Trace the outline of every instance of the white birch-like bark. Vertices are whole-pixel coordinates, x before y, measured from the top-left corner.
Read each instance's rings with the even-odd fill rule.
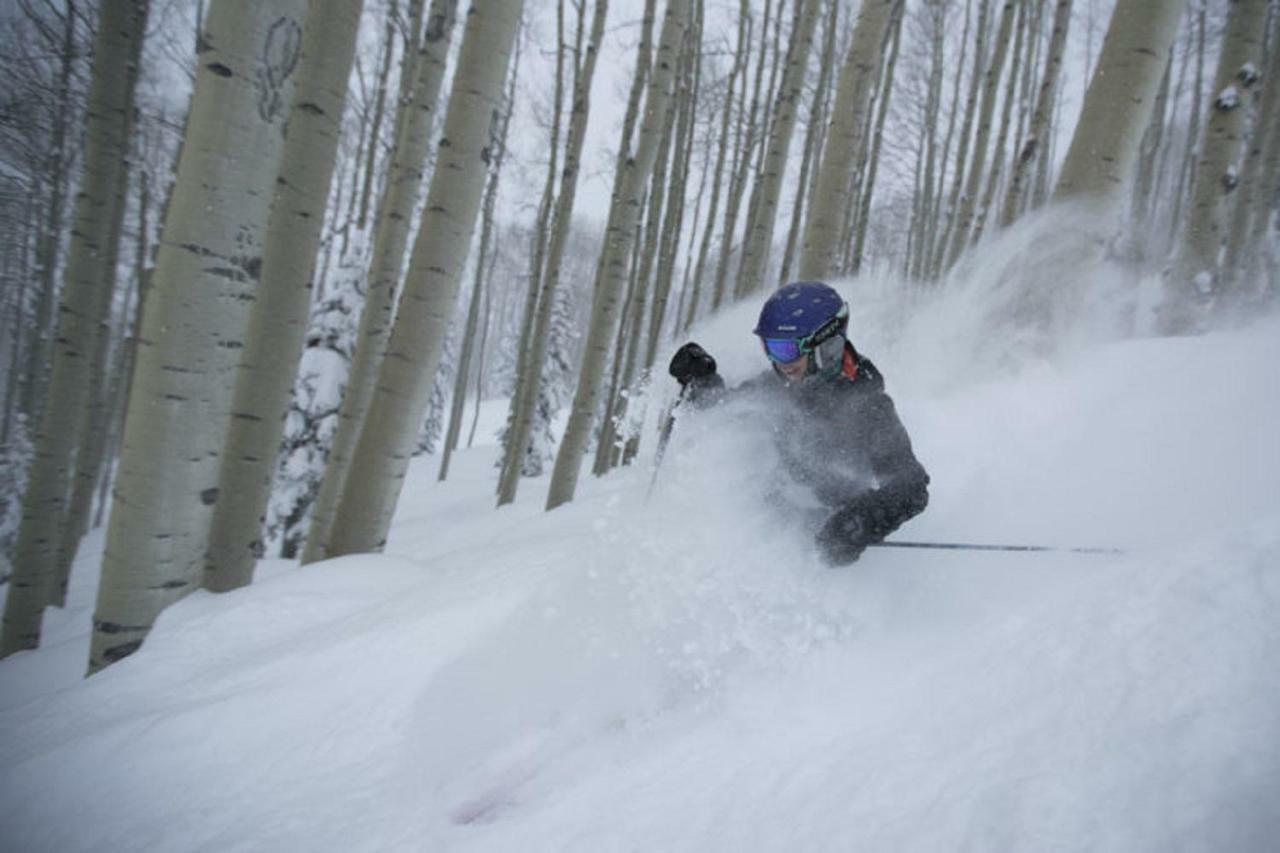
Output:
[[[1055,8],[1049,45],[1045,53],[1045,67],[1041,77],[1035,105],[1029,124],[1028,131],[1014,165],[1004,198],[1000,220],[1001,227],[1007,227],[1017,218],[1026,193],[1032,167],[1045,156],[1046,143],[1070,20],[1073,0],[1058,0]]]
[[[816,188],[807,217],[798,269],[800,279],[819,280],[833,274],[844,207],[843,189],[848,185],[859,153],[865,145],[864,132],[871,90],[879,65],[894,7],[899,0],[864,0],[857,17],[852,41],[841,70],[825,144],[816,179]]]
[[[634,155],[625,163],[615,181],[615,190],[599,266],[593,308],[577,387],[568,424],[557,454],[548,494],[547,510],[573,500],[584,451],[592,428],[601,389],[601,383],[619,308],[620,293],[627,278],[627,268],[643,191],[657,155],[661,127],[673,87],[681,40],[688,23],[688,0],[669,0],[647,91],[644,113]]]
[[[1257,286],[1263,283],[1252,280],[1260,271],[1266,230],[1269,224],[1280,177],[1280,42],[1280,30],[1276,30],[1269,48],[1269,55],[1262,82],[1261,103],[1257,124],[1254,130],[1230,230],[1224,267],[1231,277],[1231,298],[1240,304],[1255,295]]]
[[[930,261],[930,277],[936,279],[944,272],[947,254],[958,216],[960,197],[969,156],[972,130],[977,111],[982,78],[982,71],[987,52],[987,26],[991,0],[979,0],[979,6],[974,47],[974,65],[964,109],[964,116],[959,135],[957,153],[955,158],[951,189],[946,198],[945,215],[945,228],[942,227]],[[958,103],[953,109],[959,111]]]
[[[541,282],[542,292],[527,356],[532,370],[529,376],[530,383],[517,398],[520,407],[513,412],[509,445],[518,455],[509,461],[501,476],[498,497],[499,506],[513,501],[518,488],[520,470],[529,441],[541,383],[541,372],[546,361],[556,292],[558,288],[565,247],[571,224],[591,103],[590,95],[608,11],[608,0],[596,0],[590,34],[575,77],[562,181],[551,221],[552,229],[546,250],[545,267]],[[645,37],[640,50],[649,52]]]
[[[1200,123],[1202,116],[1201,102],[1203,89],[1204,63],[1206,48],[1206,12],[1202,4],[1196,16],[1196,56],[1194,77],[1191,90],[1192,94],[1188,125],[1183,147],[1183,153],[1173,196],[1173,203],[1167,247],[1172,250],[1176,243],[1182,221],[1182,209],[1186,199],[1186,189],[1194,171],[1196,151],[1200,135]],[[1188,52],[1191,50],[1189,37]]]
[[[904,7],[899,5],[892,30],[889,53],[886,59],[877,102],[875,122],[869,149],[858,205],[852,214],[854,230],[852,246],[846,259],[846,267],[849,275],[857,275],[861,268],[878,170],[884,129],[892,94],[896,64],[899,53]]]
[[[1001,6],[999,26],[985,74],[972,157],[965,175],[965,184],[955,222],[956,228],[949,247],[944,269],[953,265],[969,241],[981,182],[985,174],[987,155],[993,124],[994,110],[998,97],[999,85],[1009,47],[1015,15],[1015,4],[1010,0],[1005,0]]]
[[[118,235],[118,217],[123,200],[121,187],[132,103],[133,64],[146,27],[148,7],[145,0],[105,0],[100,11],[86,116],[86,143],[52,361],[52,369],[24,499],[13,570],[0,639],[0,656],[38,646],[44,607],[55,590],[60,537],[66,535],[65,524],[78,448],[89,426],[81,417],[92,393],[91,356],[95,348],[100,314],[111,301],[101,293],[115,280],[104,275],[105,262],[116,258],[110,241]]]
[[[1166,0],[1155,5],[1141,0],[1117,0],[1094,74],[1087,91],[1082,110],[1054,191],[1055,200],[1086,200],[1111,206],[1132,175],[1142,137],[1150,117],[1169,53],[1187,0]]]
[[[477,349],[476,336],[485,281],[486,262],[489,257],[494,227],[494,215],[502,168],[505,159],[510,121],[514,108],[519,66],[519,51],[518,47],[509,79],[496,150],[483,196],[480,241],[476,257],[472,291],[469,302],[459,354],[448,422],[440,451],[441,461],[438,476],[439,481],[446,480],[453,450],[457,447],[466,399],[466,392],[473,356]]]
[[[692,275],[693,283],[683,327],[686,331],[691,326],[696,318],[702,295],[702,280],[708,257],[717,219],[726,160],[729,146],[730,128],[735,89],[739,75],[745,75],[746,40],[749,36],[746,15],[739,15],[737,48],[734,52],[734,63],[729,74],[727,87],[722,109],[717,153],[713,173],[711,194],[705,228]]]
[[[751,222],[751,228],[744,238],[742,256],[739,272],[739,288],[742,293],[753,293],[760,289],[768,263],[782,182],[785,173],[791,141],[796,123],[800,99],[821,4],[819,0],[800,0],[803,4],[800,11],[797,26],[791,37],[759,179],[758,205]]]
[[[824,115],[834,65],[836,32],[838,28],[839,3],[831,3],[827,14],[822,51],[819,57],[819,74],[810,108],[801,163],[784,251],[780,266],[777,286],[781,287],[789,282],[791,269],[794,264],[802,226],[806,200],[809,196],[808,188],[817,169],[816,165],[823,131]]]
[[[546,177],[531,234],[529,258],[529,272],[519,339],[516,351],[515,386],[510,399],[507,434],[505,438],[497,492],[499,505],[513,500],[519,477],[528,473],[528,450],[525,437],[518,443],[511,440],[520,436],[515,421],[526,406],[531,395],[536,395],[541,365],[532,359],[532,339],[541,296],[544,263],[559,167],[560,141],[562,123],[565,71],[564,14],[565,0],[558,0],[556,8],[556,56],[548,157]],[[583,18],[580,13],[575,41],[580,46]],[[576,58],[573,67],[579,67]]]
[[[218,499],[218,468],[229,416],[235,367],[241,349],[248,307],[260,270],[260,235],[267,217],[298,56],[304,1],[282,0],[269,4],[223,0],[211,4],[201,42],[194,94],[172,197],[169,203],[141,334],[120,459],[115,501],[109,524],[91,645],[90,672],[106,666],[137,650],[161,610],[199,586],[210,519]]]
[[[297,82],[264,243],[261,278],[256,291],[236,379],[229,430],[218,485],[219,493],[235,499],[219,501],[214,512],[203,584],[212,591],[227,591],[250,583],[256,561],[262,554],[261,530],[270,494],[272,476],[308,321],[313,269],[336,159],[346,94],[364,0],[310,0],[302,41]]]
[[[686,208],[688,178],[692,164],[697,112],[701,83],[700,53],[703,19],[702,2],[698,0],[694,5],[690,31],[686,38],[684,68],[681,85],[683,90],[678,99],[680,114],[674,143],[679,151],[675,172],[667,190],[667,217],[664,225],[656,275],[655,292],[643,365],[644,370],[650,369],[655,361],[657,348],[667,311]],[[696,234],[699,198],[695,201],[692,232]],[[689,256],[692,252],[692,239],[689,245]],[[678,305],[674,314],[679,317]]]
[[[767,59],[767,35],[771,3],[766,0],[761,27],[761,48],[752,89],[750,110],[745,107],[748,56],[744,58],[743,87],[741,92],[729,184],[718,256],[712,288],[711,312],[717,311],[724,300],[730,263],[741,205],[750,170],[750,161],[755,146],[758,109],[764,69]],[[742,16],[748,23],[746,42],[738,49],[749,52],[751,48],[751,22],[748,14],[749,0],[742,0]]]
[[[1219,285],[1218,258],[1225,238],[1228,218],[1227,201],[1238,185],[1238,164],[1247,124],[1247,96],[1259,80],[1267,0],[1231,0],[1208,113],[1201,139],[1200,158],[1196,168],[1186,226],[1163,312],[1162,326],[1166,332],[1190,331],[1198,325],[1196,305],[1215,295]]]
[[[438,96],[444,77],[457,0],[432,0],[416,66],[417,72],[411,103],[403,108],[408,112],[392,151],[387,180],[376,219],[365,303],[360,319],[356,346],[340,410],[339,422],[312,515],[311,526],[301,560],[305,564],[324,559],[334,515],[342,495],[353,452],[372,397],[374,385],[385,351],[412,219],[427,161]]]
[[[391,518],[425,413],[478,213],[488,164],[495,151],[504,82],[520,19],[522,1],[514,1],[470,6],[428,196],[406,274],[406,283],[370,404],[331,531],[327,556],[376,551],[384,545]]]

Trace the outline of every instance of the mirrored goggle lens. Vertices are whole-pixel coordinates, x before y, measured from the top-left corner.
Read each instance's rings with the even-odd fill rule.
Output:
[[[763,338],[765,352],[772,361],[785,364],[795,361],[805,354],[800,341],[793,339],[781,339]]]

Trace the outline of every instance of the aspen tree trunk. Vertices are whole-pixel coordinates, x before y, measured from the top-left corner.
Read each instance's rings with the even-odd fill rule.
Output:
[[[1200,136],[1200,122],[1202,115],[1201,101],[1203,89],[1204,63],[1206,44],[1206,12],[1202,4],[1197,16],[1197,48],[1191,107],[1182,161],[1174,194],[1174,205],[1170,223],[1169,248],[1173,248],[1182,224],[1182,208],[1186,200],[1186,188],[1194,173],[1197,147]]]
[[[417,75],[418,62],[423,45],[423,18],[426,4],[424,0],[410,0],[407,30],[404,34],[397,99],[398,107],[396,113],[392,142],[399,138],[406,115],[406,109],[412,100],[413,85]]]
[[[860,272],[877,174],[884,129],[893,86],[895,69],[899,51],[904,6],[899,6],[895,16],[888,55],[883,75],[875,123],[859,204],[855,214],[856,218],[853,245],[846,262],[849,275],[856,275]]]
[[[460,433],[472,358],[476,350],[475,334],[477,329],[484,286],[486,259],[490,253],[494,220],[494,213],[502,168],[505,158],[511,116],[514,110],[519,63],[519,48],[517,44],[498,135],[498,143],[485,189],[482,205],[480,241],[476,258],[473,288],[468,307],[452,396],[450,415],[442,445],[438,482],[447,478],[452,452],[456,448]]]
[[[794,263],[811,176],[815,173],[823,131],[824,113],[830,87],[835,54],[835,37],[838,27],[839,3],[831,2],[826,20],[823,47],[819,60],[819,73],[807,124],[802,158],[784,253],[780,266],[777,286],[781,287],[789,281],[791,269]]]
[[[381,130],[386,108],[386,95],[396,37],[396,31],[394,19],[396,12],[396,2],[392,0],[385,27],[382,62],[376,88],[373,117],[366,149],[366,160],[362,188],[360,194],[357,228],[362,231],[366,228],[367,218],[377,167],[378,153],[380,146]]]
[[[767,142],[759,182],[758,205],[751,222],[751,227],[744,237],[742,257],[739,273],[739,286],[744,295],[760,290],[767,268],[780,194],[813,40],[820,9],[820,0],[797,0],[803,4],[787,52],[783,74]]]
[[[740,299],[747,294],[746,283],[742,277],[742,265],[749,247],[749,238],[756,230],[756,220],[760,212],[763,184],[761,178],[763,173],[770,133],[774,120],[774,107],[781,95],[777,85],[779,67],[786,65],[781,46],[781,34],[786,0],[780,0],[774,22],[774,33],[772,49],[772,62],[769,61],[770,53],[762,41],[761,61],[769,65],[769,80],[763,96],[763,113],[758,124],[753,124],[752,143],[752,154],[750,159],[754,158],[754,165],[748,168],[747,174],[751,179],[751,192],[746,205],[747,214],[743,230],[743,236],[733,291],[734,299]],[[803,0],[796,0],[793,18],[793,31],[799,27],[798,17]]]
[[[556,59],[548,162],[543,190],[531,236],[530,258],[525,300],[516,360],[516,386],[510,399],[508,422],[512,424],[519,413],[529,404],[528,412],[532,413],[533,406],[528,397],[537,394],[537,379],[532,377],[540,375],[541,363],[533,362],[531,356],[533,334],[541,296],[544,258],[552,211],[555,201],[556,178],[558,172],[562,121],[565,55],[564,22],[564,0],[558,0],[556,8]],[[528,434],[524,435],[519,443],[513,443],[518,431],[509,426],[505,442],[498,487],[499,505],[503,503],[502,496],[508,494],[513,499],[518,477],[528,472]],[[580,14],[578,32],[580,37],[582,18]]]
[[[607,446],[613,450],[607,457],[608,463],[598,475],[619,464],[624,454],[617,444],[617,426],[627,418],[630,405],[629,396],[637,387],[641,342],[645,338],[649,299],[656,286],[654,274],[661,234],[668,169],[674,144],[675,115],[679,107],[680,96],[677,90],[669,105],[661,132],[661,142],[650,183],[645,210],[642,240],[637,243],[638,255],[633,268],[636,284],[632,289],[627,319],[620,329],[620,341],[625,341],[620,382],[612,392],[608,407],[611,415],[602,426],[602,435],[608,438]],[[679,61],[675,89],[679,89],[684,62]]]
[[[807,216],[799,267],[799,278],[812,280],[823,279],[833,273],[843,206],[842,189],[847,186],[859,151],[864,147],[866,140],[862,139],[870,93],[895,5],[900,0],[864,0],[858,15],[851,44],[842,67],[823,154],[817,176],[817,187]]]
[[[1050,0],[1030,0],[1030,8],[1026,10],[1028,20],[1028,24],[1024,37],[1024,55],[1019,58],[1021,78],[1016,99],[1017,105],[1017,117],[1014,123],[1012,150],[1016,153],[1021,151],[1032,107],[1032,94],[1037,82],[1035,73],[1040,64],[1040,50],[1043,33],[1042,29],[1043,15]]]
[[[1070,20],[1073,0],[1058,0],[1055,8],[1049,45],[1045,54],[1045,66],[1040,83],[1026,138],[1014,164],[1003,202],[1000,223],[1002,228],[1010,226],[1020,213],[1033,166],[1044,157],[1052,112]]]
[[[117,497],[110,520],[91,645],[91,673],[136,651],[161,610],[199,585],[212,510],[219,499],[218,470],[230,410],[234,372],[260,267],[258,239],[268,214],[270,195],[262,191],[275,181],[298,53],[304,3],[281,1],[268,5],[225,0],[212,4],[207,18],[187,129],[144,318],[119,467]]]
[[[739,16],[738,33],[733,65],[730,72],[721,116],[719,138],[715,164],[712,171],[712,187],[705,229],[692,275],[693,289],[688,302],[683,328],[687,331],[693,324],[697,316],[702,291],[701,284],[716,224],[722,188],[722,182],[729,145],[730,127],[735,90],[739,74],[745,75],[746,42],[749,37],[748,17],[744,14]]]
[[[429,152],[432,124],[445,71],[457,0],[431,0],[426,28],[417,64],[417,74],[411,103],[404,108],[408,113],[391,154],[386,188],[380,200],[375,224],[365,303],[360,320],[357,341],[340,410],[338,426],[314,507],[310,530],[301,559],[303,565],[326,558],[328,542],[335,513],[343,493],[353,451],[372,398],[374,384],[385,353],[405,251]]]
[[[974,245],[980,240],[997,193],[997,189],[1004,172],[1006,147],[1012,116],[1021,63],[1023,59],[1023,42],[1027,32],[1029,14],[1027,4],[1019,4],[1017,29],[1012,54],[1011,66],[1007,78],[999,130],[995,142],[991,165],[987,172],[986,186],[980,203],[976,208],[969,242]]]
[[[960,95],[969,43],[969,34],[971,27],[972,0],[965,0],[962,33],[958,43],[960,51],[953,79],[947,122],[947,128],[937,160],[936,184],[931,188],[932,206],[926,212],[919,252],[920,279],[932,279],[934,275],[933,259],[942,237],[942,219],[944,190],[946,183],[948,161],[951,155],[953,137],[960,108]]]
[[[981,182],[985,175],[987,152],[989,147],[995,105],[998,98],[999,84],[1008,50],[1015,14],[1015,4],[1010,0],[1005,0],[1001,6],[1000,21],[989,63],[986,69],[971,162],[968,166],[958,214],[954,218],[956,229],[947,254],[944,269],[952,267],[969,241]]]
[[[627,276],[627,262],[634,238],[634,230],[643,189],[654,163],[660,141],[657,137],[672,90],[680,43],[688,21],[689,0],[669,0],[665,14],[634,155],[628,159],[616,178],[608,225],[599,264],[594,303],[577,387],[568,424],[556,457],[547,500],[547,509],[552,509],[573,499],[585,447],[593,425],[609,343],[619,306],[620,292]]]
[[[1255,295],[1256,289],[1252,278],[1260,272],[1259,264],[1264,252],[1265,233],[1270,221],[1280,179],[1280,43],[1276,43],[1280,32],[1273,32],[1261,90],[1261,106],[1249,150],[1230,229],[1224,268],[1231,276],[1229,296],[1238,303],[1243,303]]]
[[[597,439],[593,471],[595,476],[603,476],[614,464],[616,445],[616,425],[627,343],[630,338],[633,324],[631,317],[635,310],[634,296],[640,284],[640,258],[644,251],[643,228],[637,221],[632,249],[632,256],[628,265],[629,272],[628,281],[622,300],[622,307],[616,330],[610,361],[611,367],[610,382],[601,405],[603,411]],[[640,206],[639,214],[643,215],[647,199]]]
[[[1085,99],[1080,119],[1071,141],[1054,194],[1056,201],[1083,199],[1111,205],[1133,173],[1141,138],[1149,121],[1166,62],[1186,0],[1172,0],[1153,6],[1138,0],[1118,0]]]
[[[42,232],[37,237],[35,249],[35,265],[38,276],[38,295],[35,328],[24,373],[26,377],[21,405],[31,424],[37,424],[43,411],[48,380],[47,367],[52,360],[54,308],[57,300],[58,263],[68,178],[68,143],[73,105],[70,86],[75,60],[76,5],[68,1],[65,18],[58,89],[58,108],[54,114],[50,149],[46,164],[49,193]]]
[[[688,178],[692,162],[697,110],[700,93],[701,67],[700,57],[703,17],[702,1],[698,0],[694,5],[692,25],[686,43],[684,86],[681,96],[680,116],[675,143],[680,151],[676,173],[669,185],[666,206],[668,214],[664,225],[656,277],[655,294],[643,367],[647,372],[654,363],[667,309],[685,213]],[[696,234],[699,198],[695,202],[694,222],[692,230]]]
[[[1166,120],[1166,111],[1172,74],[1172,60],[1175,51],[1171,51],[1157,96],[1151,120],[1141,142],[1137,176],[1134,182],[1133,215],[1136,226],[1144,228],[1152,205],[1157,174],[1158,154],[1162,148],[1162,138]]]
[[[363,0],[310,0],[301,46],[298,77],[273,200],[265,232],[260,285],[256,291],[236,377],[230,424],[218,484],[219,493],[234,498],[218,502],[214,512],[203,582],[212,591],[223,592],[248,584],[264,549],[261,536],[277,454],[307,328],[314,265],[339,142],[348,80],[351,72]]]
[[[492,314],[492,297],[494,273],[499,252],[492,253],[488,271],[485,278],[483,315],[479,324],[479,339],[477,349],[477,362],[475,388],[475,400],[471,425],[468,436],[467,447],[472,447],[478,426],[484,389],[485,366],[484,361]],[[501,236],[501,225],[498,232]]]
[[[509,447],[520,448],[518,457],[502,471],[498,497],[498,506],[512,502],[516,495],[523,456],[528,445],[541,384],[541,372],[546,360],[555,295],[558,289],[565,247],[571,225],[591,102],[590,95],[608,11],[608,0],[597,0],[584,56],[577,65],[561,186],[551,221],[552,227],[545,258],[545,272],[541,283],[543,294],[538,303],[538,309],[529,349],[529,372],[521,377],[521,387],[514,398],[520,401],[520,409],[512,413]],[[653,5],[652,0],[647,5],[649,24],[641,41],[641,56],[649,54],[647,31],[651,30]],[[636,73],[648,63],[643,59]]]
[[[77,197],[50,380],[23,503],[12,577],[0,638],[0,656],[38,646],[44,609],[55,583],[58,552],[73,481],[76,455],[85,427],[81,416],[92,392],[91,361],[101,306],[111,301],[101,293],[113,283],[104,273],[105,261],[115,262],[110,240],[118,234],[121,176],[127,151],[137,48],[145,32],[148,8],[144,0],[106,0],[101,7],[87,107],[86,145],[80,191]]]
[[[922,152],[923,170],[920,180],[917,225],[911,231],[915,237],[910,259],[909,278],[920,280],[926,277],[926,261],[934,227],[932,212],[934,208],[935,168],[937,161],[937,127],[940,108],[945,60],[944,42],[946,18],[946,6],[934,7],[932,19],[930,73],[924,113],[921,117],[923,128]]]
[[[1179,58],[1176,44],[1171,53],[1171,64],[1178,66],[1177,81],[1173,88],[1168,108],[1167,122],[1169,126],[1163,133],[1169,140],[1161,147],[1154,181],[1163,206],[1169,206],[1174,186],[1179,184],[1178,175],[1171,179],[1167,179],[1171,163],[1175,160],[1174,129],[1178,123],[1178,115],[1186,86],[1187,72],[1192,63],[1190,58],[1194,41],[1195,27],[1189,23],[1185,28],[1185,41]],[[1176,233],[1176,227],[1172,227],[1172,222],[1176,215],[1171,212],[1166,218],[1170,220],[1169,238],[1170,242]],[[1178,206],[1178,198],[1172,198],[1172,206],[1175,210]],[[1167,252],[1168,246],[1167,242],[1162,248]],[[1194,121],[1194,112],[1189,118]]]
[[[521,1],[470,6],[446,115],[437,160],[419,230],[409,262],[405,287],[362,431],[352,457],[351,470],[332,526],[328,556],[381,550],[427,406],[479,209],[487,166],[494,155],[503,88],[521,14]]]
[[[770,0],[766,0],[761,30],[761,52],[752,89],[750,112],[740,111],[737,132],[739,144],[735,146],[735,159],[731,174],[718,260],[714,279],[711,309],[713,313],[719,309],[724,299],[729,265],[737,228],[737,222],[750,170],[750,163],[755,143],[757,119],[765,64],[767,60],[767,35],[771,9]],[[745,98],[746,91],[744,71],[744,86],[742,94]],[[747,7],[747,1],[743,0],[743,7]]]
[[[945,210],[946,224],[936,245],[930,263],[930,277],[936,279],[944,272],[951,242],[959,214],[960,197],[969,161],[969,150],[974,121],[976,116],[986,53],[988,20],[991,0],[980,0],[974,51],[974,65],[966,100],[951,189],[947,197]]]
[[[1231,0],[1208,116],[1205,123],[1186,226],[1163,312],[1161,325],[1166,334],[1192,331],[1198,324],[1196,303],[1214,296],[1219,289],[1218,257],[1222,247],[1227,223],[1226,202],[1238,185],[1237,162],[1242,148],[1247,121],[1246,96],[1258,83],[1267,0]]]
[[[110,383],[107,373],[112,341],[112,316],[117,287],[117,268],[129,183],[129,162],[125,160],[118,172],[114,199],[109,206],[111,218],[107,238],[97,259],[97,293],[94,297],[87,346],[88,360],[82,368],[88,375],[87,395],[74,427],[78,442],[72,468],[74,473],[65,514],[58,537],[54,581],[49,591],[49,604],[64,608],[71,569],[81,540],[88,529],[93,498],[102,468],[111,410]],[[134,39],[126,71],[129,89],[126,98],[131,108],[133,102],[143,38]],[[125,153],[129,154],[134,110],[130,108],[124,127]]]

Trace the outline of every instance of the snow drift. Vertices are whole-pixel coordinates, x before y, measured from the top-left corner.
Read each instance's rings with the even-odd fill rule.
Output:
[[[1067,218],[1047,217],[992,244],[938,294],[907,294],[889,278],[845,283],[854,342],[879,364],[933,482],[931,508],[897,534],[900,538],[1123,547],[1123,555],[870,551],[851,569],[823,569],[803,529],[778,524],[759,497],[771,473],[771,443],[724,412],[682,417],[650,497],[648,464],[583,483],[576,503],[544,514],[545,482],[526,482],[517,505],[493,511],[493,445],[461,453],[449,484],[436,485],[430,461],[412,470],[386,555],[342,558],[307,568],[268,562],[253,586],[227,595],[195,594],[165,613],[140,653],[82,682],[96,546],[79,563],[67,612],[50,614],[47,647],[0,663],[0,835],[13,850],[933,850],[1265,850],[1280,831],[1280,621],[1280,324],[1274,318],[1193,339],[1144,339],[1153,286],[1071,254]],[[757,307],[743,304],[698,330],[732,382],[761,369],[763,361],[749,333]],[[1046,286],[1078,288],[1020,305],[1029,276]]]

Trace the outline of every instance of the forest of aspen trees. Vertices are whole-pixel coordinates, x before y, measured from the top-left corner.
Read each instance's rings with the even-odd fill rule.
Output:
[[[1163,280],[1156,334],[1189,335],[1274,308],[1280,283],[1280,3],[1273,0],[343,0],[18,0],[0,6],[0,562],[8,588],[0,656],[39,646],[44,609],[63,605],[76,550],[91,528],[107,531],[88,670],[94,673],[137,650],[162,609],[198,588],[222,593],[251,583],[256,561],[268,552],[310,562],[382,549],[410,460],[429,454],[445,480],[452,453],[474,440],[480,400],[510,400],[500,465],[493,471],[495,507],[513,502],[524,477],[549,476],[548,510],[573,500],[578,479],[630,464],[653,435],[638,428],[648,388],[697,323],[793,280],[852,280],[876,270],[910,289],[939,290],[968,254],[1050,204],[1088,209],[1095,231],[1078,248]],[[1046,284],[1030,276],[1016,285],[1030,293]]]

